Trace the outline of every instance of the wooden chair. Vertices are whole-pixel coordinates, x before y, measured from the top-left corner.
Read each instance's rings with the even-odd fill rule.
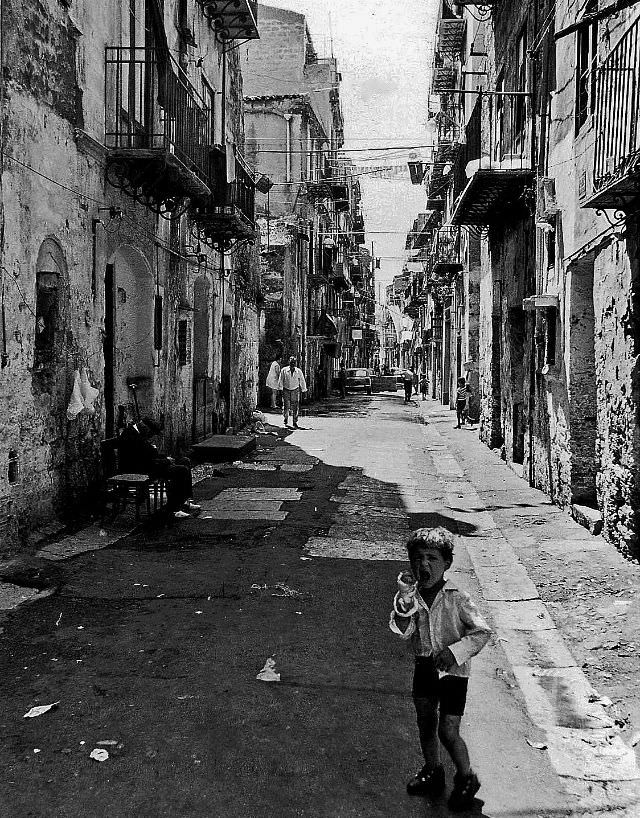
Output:
[[[103,519],[107,505],[111,505],[114,511],[114,516],[130,502],[135,503],[135,519],[137,524],[140,519],[140,506],[145,505],[147,513],[147,517],[151,517],[151,506],[150,495],[153,490],[153,507],[154,513],[158,508],[158,502],[162,508],[165,487],[163,479],[157,478],[152,478],[146,473],[129,473],[119,472],[118,443],[118,438],[107,438],[100,443],[103,470],[106,480],[106,489],[103,499]]]

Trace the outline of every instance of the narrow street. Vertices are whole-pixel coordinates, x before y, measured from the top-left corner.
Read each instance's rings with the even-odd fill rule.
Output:
[[[215,467],[195,488],[202,514],[167,528],[147,525],[117,541],[60,560],[55,548],[39,555],[60,573],[57,592],[7,611],[1,623],[0,814],[4,818],[234,817],[390,818],[449,815],[445,797],[433,803],[405,795],[405,782],[421,765],[410,688],[411,660],[406,647],[386,626],[408,532],[421,525],[444,525],[458,533],[452,575],[477,601],[496,633],[474,665],[463,729],[482,785],[474,815],[496,818],[610,815],[629,818],[640,815],[640,775],[630,738],[640,724],[639,659],[633,641],[639,624],[637,579],[632,565],[519,478],[468,429],[453,429],[455,414],[434,401],[404,403],[399,392],[328,402],[303,414],[300,430],[284,432],[281,416],[269,415],[279,435],[260,435],[258,449],[241,465]],[[270,657],[280,681],[255,679]],[[57,707],[33,719],[22,718],[32,706],[57,703]],[[110,756],[100,764],[89,756],[98,747]]]

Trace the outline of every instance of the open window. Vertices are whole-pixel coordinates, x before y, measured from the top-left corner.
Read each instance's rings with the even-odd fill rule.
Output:
[[[576,134],[589,119],[595,111],[596,83],[597,36],[598,32],[597,21],[579,29],[577,37],[576,76]],[[591,14],[598,11],[598,0],[589,0],[584,7],[584,15]]]

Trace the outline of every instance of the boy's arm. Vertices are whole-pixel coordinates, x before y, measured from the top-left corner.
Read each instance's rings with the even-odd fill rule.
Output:
[[[458,598],[459,614],[465,628],[465,634],[459,641],[448,646],[458,665],[462,664],[480,652],[489,640],[493,632],[473,602],[467,594],[461,593]]]

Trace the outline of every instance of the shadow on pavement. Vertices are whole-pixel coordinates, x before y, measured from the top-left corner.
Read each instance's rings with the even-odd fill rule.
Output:
[[[213,508],[223,491],[231,499],[218,519],[206,513],[165,526],[148,525],[110,546],[66,561],[67,579],[56,596],[14,610],[3,623],[0,680],[3,784],[0,799],[4,815],[21,818],[33,815],[100,818],[167,815],[194,818],[276,815],[280,818],[349,816],[353,818],[414,818],[450,815],[445,805],[407,797],[404,784],[421,762],[410,694],[411,664],[404,645],[388,631],[387,623],[402,547],[412,527],[438,524],[468,536],[477,529],[442,513],[408,514],[398,485],[374,479],[353,468],[333,466],[280,436],[262,436],[251,461],[270,470],[217,467],[218,472],[195,487],[196,501]],[[384,542],[395,556],[368,558],[314,557],[304,546],[313,538],[358,541],[364,550]],[[237,489],[269,489],[273,498],[259,508],[283,513],[284,519],[240,518],[258,507]],[[269,656],[274,660],[281,684],[267,684],[255,678]],[[29,706],[58,701],[57,707],[38,719],[22,719]],[[107,747],[110,759],[103,765],[90,760],[89,753],[98,746]],[[279,500],[282,489],[299,489],[299,497]],[[467,814],[491,817],[479,807]],[[235,508],[240,519],[224,518]],[[331,500],[342,493],[345,504]]]

